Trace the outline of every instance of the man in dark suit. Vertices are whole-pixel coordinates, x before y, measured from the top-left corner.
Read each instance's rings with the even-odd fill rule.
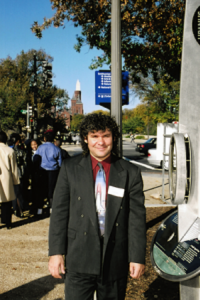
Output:
[[[111,117],[101,114],[88,114],[81,123],[80,132],[83,154],[68,159],[63,162],[59,175],[55,191],[49,233],[49,272],[56,278],[62,278],[60,272],[65,275],[65,300],[91,300],[96,289],[98,300],[123,300],[125,296],[128,269],[132,278],[139,278],[144,272],[146,240],[145,233],[145,211],[142,179],[139,168],[117,156],[117,146],[119,134],[116,122]],[[66,256],[66,272],[65,269],[63,256]]]

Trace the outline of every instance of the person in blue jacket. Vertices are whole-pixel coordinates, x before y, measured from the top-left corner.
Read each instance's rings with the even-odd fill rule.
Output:
[[[53,194],[57,179],[60,167],[62,162],[61,149],[57,147],[53,144],[54,139],[54,135],[53,130],[47,130],[44,134],[44,142],[46,142],[39,146],[35,153],[34,157],[34,161],[39,160],[41,161],[40,166],[40,178],[39,183],[41,188],[40,189],[40,197],[43,197],[44,200],[47,196],[47,206],[52,208],[52,204]]]

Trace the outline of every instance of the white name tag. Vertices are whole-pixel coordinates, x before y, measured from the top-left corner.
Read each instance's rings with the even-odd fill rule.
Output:
[[[124,189],[119,188],[111,186],[109,186],[108,190],[108,194],[113,195],[119,197],[121,197],[121,199],[124,195]]]

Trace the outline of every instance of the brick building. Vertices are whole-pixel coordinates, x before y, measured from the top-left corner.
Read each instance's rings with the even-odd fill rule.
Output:
[[[76,85],[76,91],[75,89],[74,94],[71,100],[71,107],[68,109],[64,109],[60,114],[63,118],[67,118],[66,123],[66,128],[68,129],[70,128],[70,124],[72,119],[74,115],[79,114],[83,115],[83,104],[81,100],[81,94],[80,83],[78,79]]]

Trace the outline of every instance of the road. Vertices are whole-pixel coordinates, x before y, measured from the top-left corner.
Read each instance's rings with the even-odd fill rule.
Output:
[[[142,173],[156,174],[160,174],[161,176],[162,170],[163,169],[158,169],[154,168],[148,164],[147,157],[143,154],[136,151],[135,152],[136,143],[132,143],[127,140],[123,140],[122,149],[123,147],[123,156],[129,160],[133,161],[131,162],[135,161],[135,164],[140,168]],[[72,156],[77,155],[81,153],[82,152],[81,147],[80,145],[71,145],[65,144],[67,145],[63,145],[62,147],[67,150],[71,157]]]

